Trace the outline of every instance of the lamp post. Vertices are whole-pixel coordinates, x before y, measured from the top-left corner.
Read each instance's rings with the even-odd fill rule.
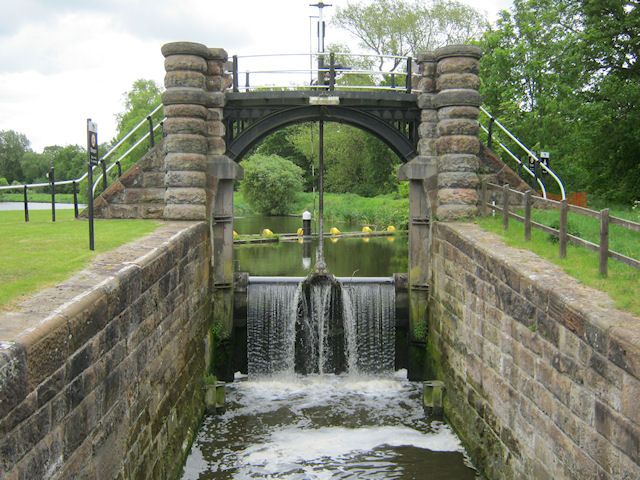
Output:
[[[323,1],[319,1],[318,3],[314,4],[308,4],[312,7],[317,7],[319,11],[318,17],[317,30],[317,42],[318,64],[318,84],[321,85],[321,77],[324,77],[324,65],[325,29],[325,24],[323,14],[323,8],[332,6],[333,5],[323,3]]]

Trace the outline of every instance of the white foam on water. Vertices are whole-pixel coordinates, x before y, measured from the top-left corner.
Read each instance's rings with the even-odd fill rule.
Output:
[[[463,452],[460,442],[448,427],[443,427],[432,433],[424,433],[408,427],[398,426],[383,426],[352,429],[339,427],[329,427],[317,429],[288,428],[273,433],[268,441],[249,447],[239,454],[238,460],[241,465],[262,467],[265,471],[271,474],[290,471],[294,465],[320,460],[340,460],[352,455],[367,452],[383,446],[395,447],[408,446],[439,452]]]

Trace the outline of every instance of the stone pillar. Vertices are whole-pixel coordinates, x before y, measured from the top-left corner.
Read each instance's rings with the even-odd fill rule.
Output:
[[[206,190],[207,142],[207,128],[206,121],[211,100],[206,90],[206,74],[208,70],[209,49],[202,44],[187,42],[174,42],[163,45],[162,52],[165,58],[165,84],[166,90],[163,95],[163,103],[167,119],[164,125],[165,137],[165,205],[163,217],[167,219],[190,220],[207,220],[206,208],[207,194]]]
[[[437,61],[436,78],[436,88],[438,92],[434,100],[438,118],[437,130],[438,176],[437,210],[436,215],[439,220],[447,220],[477,215],[479,154],[480,150],[478,115],[480,102],[479,87],[479,60],[482,52],[479,47],[466,45],[454,45],[436,49],[435,56]]]

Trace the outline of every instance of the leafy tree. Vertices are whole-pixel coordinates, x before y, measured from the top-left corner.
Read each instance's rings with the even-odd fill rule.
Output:
[[[0,176],[5,177],[9,183],[13,183],[14,181],[23,182],[23,173],[21,167],[22,156],[31,149],[29,147],[30,143],[25,135],[11,130],[0,131]]]
[[[348,31],[358,39],[362,48],[380,55],[389,55],[406,56],[449,44],[464,43],[479,37],[487,25],[486,18],[476,10],[455,0],[398,0],[375,0],[369,3],[350,3],[345,7],[338,7],[333,21],[338,26]],[[391,71],[395,70],[401,63],[400,59],[392,59]],[[378,67],[382,69],[385,61],[380,58]]]
[[[240,188],[249,204],[258,212],[268,215],[281,215],[289,213],[289,207],[295,198],[296,194],[302,190],[302,170],[292,162],[277,155],[268,155],[254,154],[242,162],[244,170],[244,177]]]

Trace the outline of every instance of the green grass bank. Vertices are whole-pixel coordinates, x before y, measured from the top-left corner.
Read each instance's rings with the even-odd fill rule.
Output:
[[[335,221],[339,222],[354,223],[373,226],[377,229],[383,229],[392,224],[399,229],[406,229],[408,225],[409,200],[396,194],[381,195],[374,197],[364,197],[354,194],[344,194],[324,193],[324,206],[325,218],[327,222]],[[318,193],[304,192],[297,195],[295,200],[290,206],[288,214],[300,215],[305,209],[315,214],[318,210]],[[244,198],[241,192],[234,192],[234,209],[236,215],[260,215],[254,211]]]
[[[95,220],[95,251],[91,252],[88,247],[88,222],[74,219],[73,210],[58,210],[55,223],[51,222],[51,212],[46,211],[30,211],[30,221],[26,224],[23,211],[0,212],[0,250],[2,254],[2,267],[0,271],[0,309],[7,309],[24,296],[62,281],[88,265],[91,260],[97,254],[108,251],[151,232],[160,224],[154,220]]]

